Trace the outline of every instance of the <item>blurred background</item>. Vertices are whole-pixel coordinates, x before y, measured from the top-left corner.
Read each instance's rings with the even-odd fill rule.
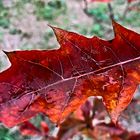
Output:
[[[54,35],[52,30],[48,26],[48,24],[62,28],[66,30],[73,31],[84,35],[88,37],[97,36],[109,40],[113,38],[113,34],[110,16],[110,14],[114,15],[114,19],[119,23],[126,27],[139,33],[140,33],[140,0],[0,0],[0,50],[12,51],[13,50],[20,50],[43,49],[50,49],[55,48],[59,46]],[[130,139],[133,135],[133,137],[139,135],[140,131],[140,98],[138,94],[139,89],[135,95],[134,99],[127,109],[120,118],[119,122],[123,128],[113,126],[101,102],[101,99],[94,98],[90,98],[79,110],[71,115],[65,121],[61,128],[57,127],[49,121],[49,119],[42,114],[40,114],[31,120],[32,124],[28,122],[19,126],[9,129],[4,126],[0,123],[0,140],[48,140],[53,140],[55,136],[58,136],[60,140],[72,140],[93,140],[91,139],[100,140],[117,140]],[[0,51],[0,71],[2,71],[8,67],[9,63],[5,55]],[[85,119],[88,118],[89,122]],[[90,112],[92,112],[92,118]]]

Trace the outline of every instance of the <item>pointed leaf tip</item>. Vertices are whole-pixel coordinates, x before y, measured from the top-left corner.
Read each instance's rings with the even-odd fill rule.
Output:
[[[112,24],[115,35],[116,34],[120,32],[122,32],[122,28],[124,30],[125,29],[126,31],[126,28],[125,28],[120,24],[114,20],[112,20]]]
[[[10,56],[8,55],[12,52],[9,52],[2,50],[5,55],[6,53],[6,56]]]
[[[8,52],[3,50],[1,51],[4,52],[6,54]]]
[[[112,20],[112,24],[115,37],[116,35],[118,30],[116,29],[120,26],[122,26],[113,19]]]
[[[112,122],[116,125],[117,125],[118,119],[118,117],[117,117],[112,118],[111,116]]]
[[[64,37],[68,34],[68,31],[63,30],[63,29],[52,26],[53,25],[48,25],[51,29],[52,27],[52,31],[53,30],[58,42],[61,43],[59,42],[63,41]]]
[[[9,59],[11,62],[12,58],[12,57],[15,52],[16,51],[9,52],[2,50],[6,55]]]

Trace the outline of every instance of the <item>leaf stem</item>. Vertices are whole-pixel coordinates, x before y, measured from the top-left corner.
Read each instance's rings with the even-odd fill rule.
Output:
[[[111,20],[114,20],[114,14],[113,9],[110,3],[108,3],[109,15]]]

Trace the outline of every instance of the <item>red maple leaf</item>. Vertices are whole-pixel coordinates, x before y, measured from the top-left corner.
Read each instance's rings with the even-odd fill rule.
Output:
[[[29,121],[25,121],[27,122],[22,123],[20,127],[19,128],[21,134],[25,136],[27,135],[30,136],[40,135],[41,136],[47,136],[48,134],[49,129],[48,126],[45,121],[41,121],[40,125],[40,129],[38,128],[30,122]]]
[[[138,1],[136,0],[127,0],[129,4],[130,3],[134,1]]]
[[[11,63],[11,67],[0,74],[0,120],[6,125],[10,127],[25,121],[36,115],[37,113],[42,112],[50,117],[51,120],[56,123],[60,123],[62,120],[86,101],[87,97],[92,96],[102,96],[104,104],[114,123],[116,123],[117,119],[120,114],[128,105],[131,101],[134,93],[140,81],[140,66],[139,62],[140,56],[140,35],[123,27],[117,23],[113,21],[113,25],[115,34],[115,38],[109,41],[103,40],[97,37],[88,38],[81,35],[63,30],[58,28],[52,27],[61,46],[59,50],[50,50],[42,51],[38,50],[26,51],[5,52]]]
[[[41,135],[41,131],[35,126],[31,123],[27,121],[23,123],[22,124],[19,129],[21,134],[25,136],[28,135],[30,136]]]

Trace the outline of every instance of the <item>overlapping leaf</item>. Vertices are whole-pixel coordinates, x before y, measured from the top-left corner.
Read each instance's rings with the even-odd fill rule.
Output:
[[[0,74],[0,120],[6,125],[10,127],[27,120],[34,116],[38,113],[41,112],[49,116],[52,121],[59,124],[62,120],[86,101],[89,96],[102,96],[104,104],[114,123],[116,123],[117,119],[120,114],[128,105],[131,101],[134,93],[140,81],[140,61],[139,63],[140,55],[140,35],[123,27],[117,23],[113,21],[113,23],[115,38],[109,41],[103,40],[97,37],[88,38],[81,35],[63,30],[58,28],[52,27],[60,44],[60,49],[56,50],[40,51],[39,50],[25,51],[5,52],[11,63],[11,67]]]

